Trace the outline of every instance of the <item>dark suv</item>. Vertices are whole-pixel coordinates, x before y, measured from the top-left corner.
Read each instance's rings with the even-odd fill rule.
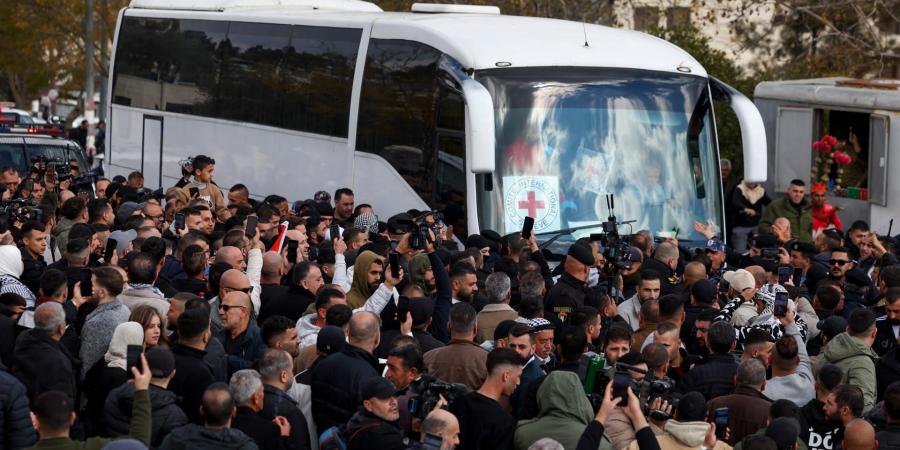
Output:
[[[17,168],[20,174],[24,177],[31,173],[33,162],[40,159],[63,163],[67,163],[72,160],[78,161],[82,174],[91,167],[85,154],[79,144],[72,140],[34,134],[0,133],[0,168],[8,166]]]

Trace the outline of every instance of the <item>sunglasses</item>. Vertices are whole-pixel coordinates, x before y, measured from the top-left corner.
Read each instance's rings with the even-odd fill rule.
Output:
[[[251,287],[242,288],[226,287],[224,288],[230,290],[235,291],[239,291],[249,295],[250,294],[251,294],[253,290],[253,286],[249,286]]]
[[[236,308],[245,308],[245,306],[239,305],[232,305],[220,304],[219,307],[220,310],[224,310],[227,314],[231,309]]]
[[[851,261],[846,260],[842,260],[832,259],[830,261],[829,259],[829,264],[835,266],[842,266],[850,262]]]

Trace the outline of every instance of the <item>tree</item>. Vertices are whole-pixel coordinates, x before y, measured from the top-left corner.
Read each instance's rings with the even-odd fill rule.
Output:
[[[0,69],[0,92],[14,100],[19,107],[27,109],[28,103],[55,84],[61,83],[61,94],[65,95],[73,90],[81,91],[83,84],[85,41],[84,34],[85,0],[29,0],[25,1],[0,1],[0,16],[7,18],[0,30],[0,59],[3,63]],[[91,58],[100,76],[108,76],[109,51],[114,34],[118,11],[127,4],[129,0],[95,0],[94,17],[94,33],[92,37],[96,51]]]

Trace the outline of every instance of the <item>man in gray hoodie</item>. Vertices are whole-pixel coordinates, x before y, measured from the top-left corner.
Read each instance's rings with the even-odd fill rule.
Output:
[[[815,397],[814,379],[806,346],[794,321],[796,314],[794,305],[789,305],[786,316],[777,318],[784,327],[784,335],[774,344],[771,361],[772,378],[767,381],[763,394],[771,400],[788,399],[799,405],[804,405]]]

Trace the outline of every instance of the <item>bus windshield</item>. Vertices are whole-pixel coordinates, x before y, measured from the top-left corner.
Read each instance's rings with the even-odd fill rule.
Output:
[[[719,174],[707,80],[702,77],[628,69],[554,68],[489,69],[478,73],[475,78],[488,88],[494,100],[496,131],[496,166],[490,191],[480,184],[478,190],[479,227],[506,233],[519,231],[525,216],[535,217],[534,232],[540,235],[567,228],[598,224],[608,219],[606,194],[613,194],[617,221],[635,221],[619,230],[623,234],[649,229],[654,235],[677,230],[679,240],[702,241],[692,224],[696,220],[722,226]],[[591,229],[571,234],[574,239],[599,230]]]

